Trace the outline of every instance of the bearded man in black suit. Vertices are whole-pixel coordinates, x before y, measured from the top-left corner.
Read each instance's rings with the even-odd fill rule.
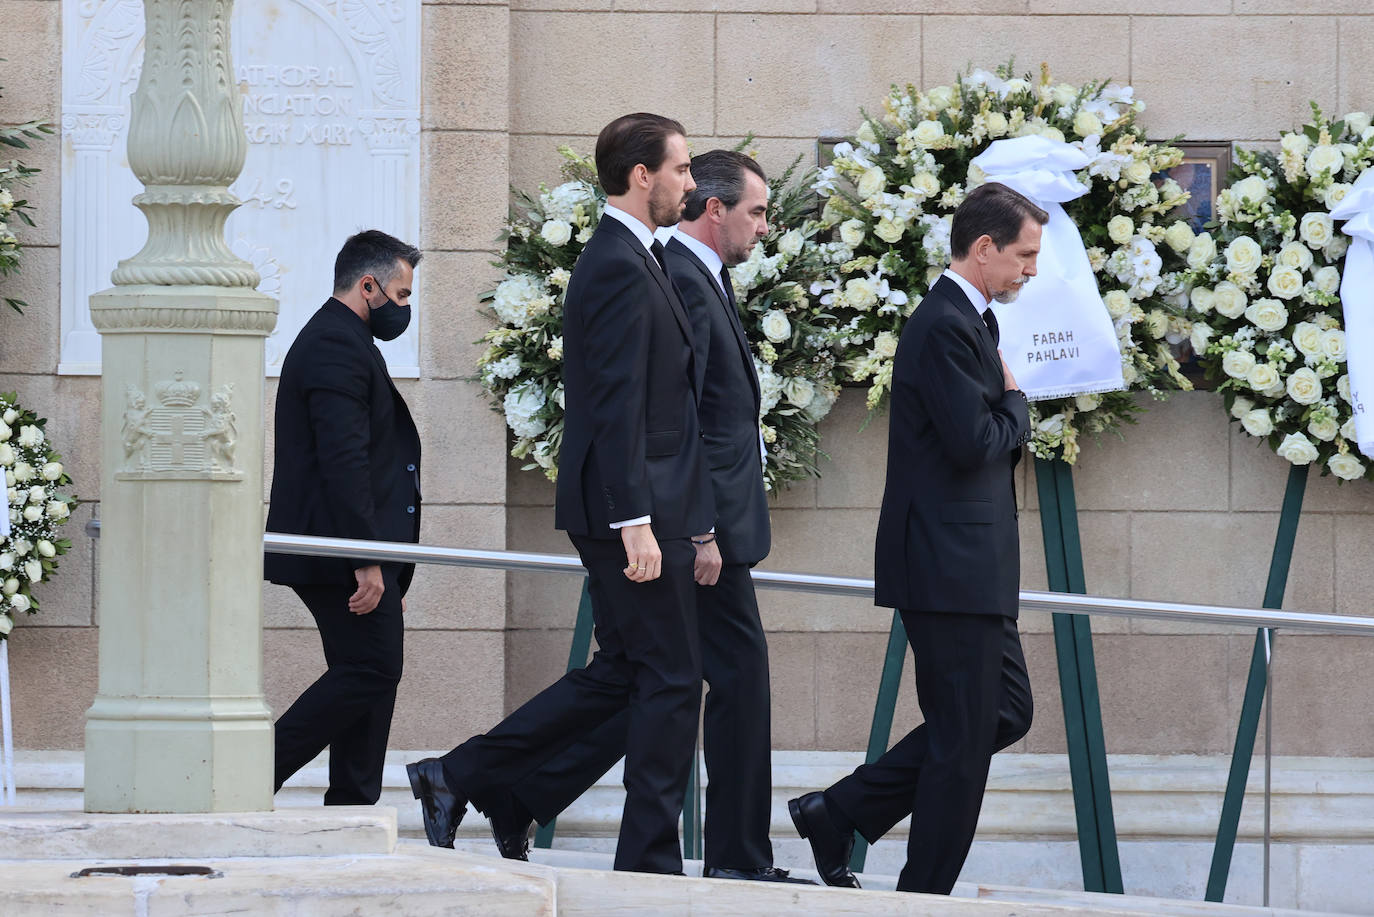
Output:
[[[898,609],[913,650],[919,702],[925,721],[880,757],[824,791],[809,793],[788,803],[795,826],[810,844],[823,880],[830,885],[859,887],[848,865],[855,831],[874,843],[908,814],[912,819],[906,863],[898,879],[897,890],[949,894],[959,875],[975,832],[992,754],[1025,736],[1031,722],[1032,700],[1016,623],[1019,606],[1019,542],[1013,469],[1030,434],[1027,402],[998,351],[998,327],[989,301],[1010,303],[1034,274],[1046,212],[1007,186],[990,183],[973,190],[954,213],[951,237],[953,261],[905,324],[893,365],[887,475],[876,540],[875,604]]]
[[[418,542],[420,519],[420,439],[406,404],[396,388],[374,340],[391,340],[403,333],[410,320],[414,268],[422,257],[418,249],[379,231],[371,230],[349,237],[336,258],[333,296],[314,314],[294,340],[283,363],[276,404],[275,462],[267,529],[273,532],[396,542]],[[328,669],[278,720],[275,727],[275,789],[328,745],[330,774],[325,805],[373,805],[380,796],[383,763],[403,657],[403,602],[415,565],[268,553],[264,563],[264,578],[293,588],[317,620]]]
[[[683,870],[678,828],[695,742],[701,687],[701,656],[693,578],[698,554],[692,542],[709,540],[715,512],[697,415],[698,400],[691,323],[664,266],[663,246],[652,237],[655,228],[677,223],[693,183],[683,127],[669,118],[643,113],[622,116],[602,130],[595,149],[599,177],[609,204],[574,269],[564,300],[565,425],[557,481],[556,526],[567,531],[588,572],[598,650],[586,668],[569,673],[483,735],[475,736],[443,757],[410,764],[408,771],[431,844],[449,847],[468,800],[489,817],[500,842],[519,810],[512,788],[588,732],[626,710],[626,797],[615,861],[615,869],[676,874]]]

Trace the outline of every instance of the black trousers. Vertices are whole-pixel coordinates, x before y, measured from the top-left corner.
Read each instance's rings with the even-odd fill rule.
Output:
[[[682,872],[678,827],[695,741],[701,689],[701,658],[692,572],[696,551],[686,538],[661,540],[662,576],[647,583],[633,583],[622,574],[627,561],[621,541],[570,536],[588,572],[598,650],[585,668],[568,673],[485,734],[471,738],[442,758],[447,781],[481,810],[486,810],[544,765],[620,713],[626,716],[625,803],[614,868],[659,873]]]
[[[875,762],[861,766],[826,791],[827,800],[838,807],[870,843],[877,841],[905,816],[912,815],[906,863],[898,878],[897,890],[948,894],[957,880],[973,840],[992,755],[1023,737],[1032,723],[1032,702],[1029,682],[1015,619],[994,615],[900,611],[914,655],[918,698],[925,722],[906,735]]]
[[[704,678],[710,688],[705,700],[704,743],[708,776],[704,838],[705,866],[748,869],[773,865],[769,830],[771,795],[771,730],[768,650],[748,565],[725,565],[715,586],[695,586]],[[629,716],[622,712],[512,788],[515,796],[544,825],[580,796],[626,753]]]
[[[353,615],[346,605],[357,586],[335,585],[301,585],[293,587],[316,619],[328,668],[279,719],[275,727],[275,789],[279,789],[285,781],[327,747],[331,748],[329,786],[324,798],[325,805],[373,805],[380,797],[384,759],[397,689],[403,669],[403,637],[402,594],[396,572],[383,566],[384,593],[376,609],[365,615]]]

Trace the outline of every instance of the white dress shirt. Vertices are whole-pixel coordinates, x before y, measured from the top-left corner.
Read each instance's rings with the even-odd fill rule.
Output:
[[[978,289],[967,279],[950,268],[946,268],[941,275],[951,278],[964,292],[973,306],[986,321],[986,312],[990,305],[988,301]]]

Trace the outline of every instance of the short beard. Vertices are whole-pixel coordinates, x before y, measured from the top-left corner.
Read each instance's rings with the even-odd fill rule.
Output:
[[[1014,302],[1019,296],[1027,281],[1028,280],[1024,278],[1017,281],[1012,287],[1005,291],[993,294],[994,301],[1003,304],[1008,304]]]
[[[664,203],[656,199],[651,198],[649,202],[650,219],[657,227],[666,227],[673,226],[680,222],[686,198],[685,196],[675,204],[669,203]]]

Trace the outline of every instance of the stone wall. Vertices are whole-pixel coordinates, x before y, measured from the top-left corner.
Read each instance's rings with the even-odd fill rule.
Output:
[[[1331,111],[1374,107],[1374,18],[1358,0],[967,0],[959,4],[863,0],[518,0],[508,3],[425,3],[423,36],[422,379],[402,384],[425,438],[425,542],[568,552],[567,539],[552,530],[551,487],[505,458],[505,430],[468,381],[485,321],[474,310],[479,291],[490,288],[509,182],[526,188],[557,179],[559,142],[590,150],[600,125],[626,110],[658,110],[681,118],[697,151],[733,143],[751,131],[770,170],[814,153],[815,138],[853,129],[861,106],[877,106],[890,82],[945,83],[968,62],[988,67],[1013,56],[1027,70],[1048,59],[1063,80],[1111,77],[1132,82],[1150,107],[1145,117],[1153,137],[1262,141],[1305,117],[1309,98]],[[1199,392],[1151,409],[1125,440],[1086,447],[1077,476],[1089,590],[1105,595],[1258,605],[1287,466],[1228,428],[1215,396]],[[52,139],[25,156],[44,171],[33,189],[40,226],[21,233],[29,248],[26,272],[5,289],[33,304],[26,316],[0,315],[0,384],[49,417],[83,500],[60,578],[43,592],[44,612],[16,630],[11,648],[18,743],[27,748],[79,748],[85,710],[95,690],[96,550],[78,529],[98,508],[98,379],[57,375],[60,143]],[[564,666],[578,586],[571,578],[429,569],[419,576],[411,598],[408,661],[393,732],[395,748],[443,747],[485,726],[553,678]],[[1253,635],[1098,622],[1097,648],[1109,749],[1116,753],[1225,753],[1234,728]],[[889,614],[858,603],[766,594],[762,602],[772,650],[777,748],[856,750],[864,745]],[[868,575],[887,427],[881,417],[863,429],[862,397],[848,391],[824,426],[825,476],[778,497],[771,568]],[[1278,644],[1275,741],[1288,754],[1374,755],[1374,743],[1360,715],[1374,697],[1356,665],[1368,650],[1334,638],[1292,637]],[[1286,603],[1301,610],[1361,613],[1374,578],[1365,559],[1374,540],[1374,489],[1322,480],[1311,485]],[[61,14],[59,0],[0,0],[0,121],[60,117]],[[266,590],[268,690],[274,709],[281,709],[324,665],[310,619],[290,592]],[[1023,628],[1041,710],[1022,751],[1058,752],[1063,746],[1049,625],[1028,615]],[[1024,583],[1044,586],[1034,486],[1022,469]],[[897,727],[915,721],[908,676]]]

